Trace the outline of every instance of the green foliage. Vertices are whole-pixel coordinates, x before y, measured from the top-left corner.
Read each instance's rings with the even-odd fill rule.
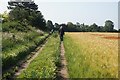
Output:
[[[118,31],[120,32],[120,28]]]
[[[50,31],[55,28],[54,27],[54,26],[51,20],[48,20],[46,24],[46,26],[48,29]]]
[[[16,7],[12,10],[10,11],[9,16],[11,21],[18,21],[23,23],[24,24],[28,24],[33,26],[39,29],[46,30],[46,26],[45,28],[46,23],[45,18],[44,20],[43,16],[40,11],[28,10],[30,9],[27,10],[26,8],[22,8],[17,6],[18,7]]]
[[[22,23],[15,21],[11,21],[13,22],[6,22],[2,24],[2,31],[5,32],[26,32],[30,30],[28,26]]]
[[[8,48],[10,50],[15,46],[23,42],[20,40],[16,40],[16,41],[11,38],[6,38],[8,39],[3,39],[2,46],[2,51],[6,51]]]
[[[56,67],[55,63],[57,59],[56,59],[58,51],[59,51],[59,41],[58,37],[55,37],[53,36],[49,38],[48,41],[43,49],[40,53],[39,55],[38,53],[38,55],[30,64],[27,69],[22,72],[18,77],[19,78],[55,78],[55,73]]]
[[[73,22],[68,22],[67,25],[65,23],[66,27],[65,25],[65,31],[70,32],[116,32],[118,31],[114,29],[114,23],[112,21],[108,20],[105,22],[105,26],[103,27],[104,26],[99,26],[95,23],[93,23],[93,24],[89,26],[90,25],[87,25],[83,24],[85,23],[81,24],[78,22],[75,24],[71,23]]]
[[[69,32],[69,31],[72,32],[80,32],[78,31],[85,32],[94,32],[103,31],[102,28],[103,27],[100,27],[96,24],[95,23],[90,26],[88,25],[83,24],[85,23],[81,24],[77,22],[76,24],[71,23],[73,22],[68,22],[67,25],[68,26],[64,29]]]
[[[9,68],[10,68],[10,66],[16,65],[18,61],[23,59],[32,51],[40,44],[43,42],[46,37],[46,35],[44,36],[37,36],[32,39],[33,40],[27,40],[29,41],[26,40],[25,42],[18,45],[17,44],[13,43],[7,43],[11,45],[12,44],[14,44],[18,46],[11,46],[13,47],[11,49],[8,47],[12,47],[10,46],[7,46],[8,48],[8,50],[3,51],[2,60],[3,61],[2,65],[3,71]]]
[[[9,3],[8,1],[8,6],[9,4],[8,9],[11,9],[10,14],[9,12],[10,21],[19,21],[25,24],[27,23],[28,24],[38,28],[39,29],[46,30],[46,26],[45,28],[46,22],[41,12],[39,11],[38,10],[38,5],[35,4],[33,0],[32,3],[28,3],[30,2],[26,3],[22,2],[23,3],[15,2],[15,3],[10,1]]]
[[[114,25],[112,21],[110,20],[106,20],[105,23],[104,30],[107,32],[109,32],[113,31],[114,27]]]
[[[44,19],[42,14],[40,13],[42,12],[35,13],[37,12],[31,12],[28,20],[29,20],[29,23],[33,26],[35,26],[39,29],[46,30],[46,26],[45,28],[46,25],[46,23],[45,19]]]
[[[54,26],[55,30],[59,30],[60,26],[58,23],[56,23],[54,24],[55,28]]]
[[[26,2],[22,1],[23,2],[19,1],[15,2],[17,1],[13,2],[15,1],[9,1],[8,4],[8,6],[9,4],[8,9],[13,9],[17,6],[18,8],[18,6],[22,8],[24,8],[28,10],[37,10],[38,9],[38,5],[35,4],[34,1],[30,2],[28,2],[24,1]]]
[[[76,29],[73,23],[72,22],[68,22],[67,25],[68,32],[69,31],[75,31]]]
[[[1,26],[3,27],[5,31],[3,32],[2,41],[2,54],[3,52],[2,59],[3,63],[2,64],[3,72],[3,76],[4,78],[8,77],[10,78],[12,74],[13,76],[14,71],[10,71],[6,73],[6,72],[4,73],[5,70],[11,69],[11,67],[16,66],[19,61],[25,59],[26,56],[30,54],[29,53],[35,49],[39,44],[43,43],[43,42],[48,35],[48,34],[43,32],[39,30],[34,27],[28,26],[23,26],[22,23],[18,22],[14,22],[16,21],[12,22],[7,22],[3,23],[3,25],[7,25],[7,27]],[[22,27],[18,26],[20,25],[24,27]],[[15,26],[18,25],[17,27]],[[14,70],[13,68],[12,70]],[[9,30],[6,30],[7,29]],[[20,30],[21,29],[23,30]]]
[[[92,24],[88,30],[93,32],[98,32],[99,31],[98,24],[97,26],[94,22],[93,26]],[[89,29],[90,29],[91,30],[89,30]]]
[[[9,13],[8,15],[7,11],[3,11],[5,12],[2,14],[0,14],[0,17],[3,18],[3,22],[2,20],[3,24],[4,22],[8,22],[9,20]]]
[[[2,40],[2,51],[4,52],[5,51],[5,52],[14,49],[14,47],[19,45],[25,44],[26,42],[32,41],[33,39],[36,38],[37,36],[39,36],[39,33],[36,33],[36,32],[33,33],[33,32],[28,32],[28,33],[12,33],[11,35],[10,33],[5,33],[5,34],[3,34],[4,35]],[[8,35],[8,36],[5,36],[5,34]],[[8,37],[9,36],[9,37]]]
[[[24,9],[19,7],[15,7],[14,9],[10,11],[9,15],[11,20],[13,20],[17,21],[15,20],[19,21],[23,21],[24,19],[28,19],[29,13],[28,11]]]

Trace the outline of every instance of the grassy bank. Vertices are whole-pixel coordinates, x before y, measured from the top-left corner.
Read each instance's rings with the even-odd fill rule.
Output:
[[[48,37],[49,34],[48,33],[41,30],[39,30],[36,28],[29,25],[24,25],[17,22],[11,22],[6,23],[3,23],[2,30],[3,28],[2,37],[2,69],[3,73],[2,74],[3,78],[9,78],[14,74],[15,70],[17,70],[16,66],[18,66],[20,61],[25,59],[28,55],[32,55],[30,53],[36,49],[36,47],[37,47],[45,41],[46,37]]]
[[[49,38],[48,41],[43,49],[38,55],[30,64],[27,69],[22,72],[18,77],[19,78],[55,78],[56,72],[55,72],[57,67],[56,66],[56,61],[58,60],[57,56],[59,55],[57,55],[59,52],[59,40],[57,36],[58,35],[53,34],[52,37]]]

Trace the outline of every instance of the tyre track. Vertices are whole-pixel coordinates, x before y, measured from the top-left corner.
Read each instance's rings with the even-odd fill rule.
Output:
[[[32,54],[30,55],[24,60],[19,63],[18,69],[15,73],[13,77],[14,78],[18,78],[16,77],[22,73],[22,71],[23,71],[28,67],[31,62],[32,60],[33,62],[33,58],[34,59],[39,55],[37,54],[41,54],[40,53],[46,44],[49,37],[42,43],[44,44],[39,45],[35,50],[35,51],[30,53]]]

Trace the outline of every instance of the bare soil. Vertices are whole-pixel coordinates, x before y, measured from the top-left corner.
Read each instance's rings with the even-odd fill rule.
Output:
[[[92,34],[90,35],[99,36],[107,36],[104,34]]]
[[[120,39],[120,37],[108,36],[110,37],[104,37],[102,38],[109,39],[116,39],[116,40]]]
[[[110,36],[103,34],[92,34],[90,35],[99,36],[103,38],[108,39],[116,40],[120,39],[120,37],[118,36]]]

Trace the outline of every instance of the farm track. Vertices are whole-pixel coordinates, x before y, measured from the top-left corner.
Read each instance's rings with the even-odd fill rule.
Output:
[[[30,55],[24,60],[19,63],[19,65],[18,69],[15,73],[13,77],[14,78],[16,78],[19,74],[20,76],[21,72],[27,68],[31,62],[32,61],[35,59],[42,50],[46,44],[47,43],[47,39],[50,37],[48,37],[44,42],[35,49],[35,51],[31,52],[31,55]]]
[[[60,80],[68,80],[69,77],[67,69],[67,62],[65,56],[65,51],[64,47],[63,42],[61,42],[60,47],[60,59],[61,65],[60,69],[58,73],[60,78]]]

